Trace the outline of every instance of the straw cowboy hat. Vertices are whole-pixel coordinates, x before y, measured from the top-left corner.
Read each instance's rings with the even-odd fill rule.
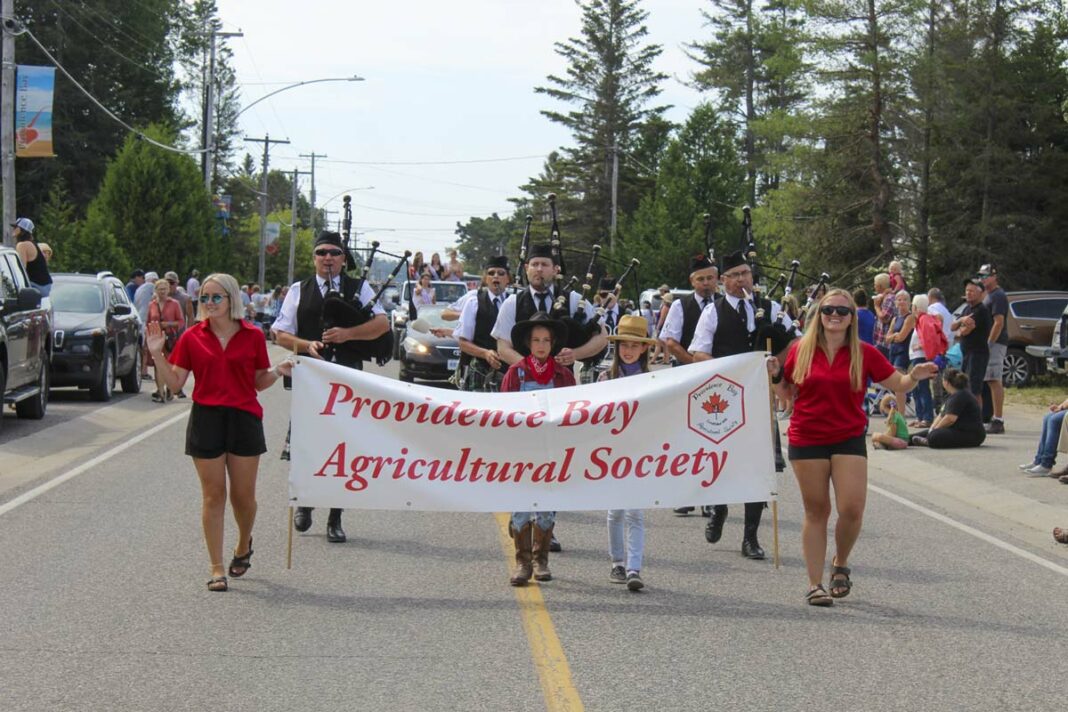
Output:
[[[616,334],[606,337],[611,341],[624,341],[651,344],[655,344],[656,340],[648,337],[648,322],[646,318],[640,316],[630,315],[625,315],[620,318],[617,328]]]

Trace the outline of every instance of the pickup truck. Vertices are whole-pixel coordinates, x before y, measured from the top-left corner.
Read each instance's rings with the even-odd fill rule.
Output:
[[[0,394],[4,406],[13,406],[19,418],[43,419],[47,405],[49,392],[51,347],[51,309],[42,305],[42,297],[37,289],[30,287],[28,278],[16,251],[7,247],[0,247]],[[0,405],[0,428],[3,421]]]

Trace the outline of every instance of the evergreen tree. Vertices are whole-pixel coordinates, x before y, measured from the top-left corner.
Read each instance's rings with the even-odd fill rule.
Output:
[[[542,114],[571,130],[576,145],[563,151],[572,169],[570,194],[581,199],[576,217],[580,226],[573,234],[587,244],[609,238],[612,208],[613,157],[630,151],[642,124],[660,115],[667,107],[647,105],[661,92],[659,85],[667,76],[653,69],[653,63],[662,51],[659,45],[645,44],[647,12],[639,8],[639,0],[577,0],[582,10],[581,35],[556,44],[555,51],[568,63],[564,75],[548,75],[548,85],[534,90],[571,106],[567,111],[545,110]],[[633,181],[635,171],[621,160],[619,167],[619,196],[634,200],[641,197],[622,188]],[[620,202],[619,214],[625,214],[637,205]]]
[[[50,270],[54,272],[71,271],[73,262],[71,252],[77,248],[75,243],[78,232],[78,224],[76,207],[71,201],[62,176],[57,176],[53,182],[46,201],[41,207],[36,220],[36,233],[38,240],[47,242],[53,248],[53,256],[49,264]]]

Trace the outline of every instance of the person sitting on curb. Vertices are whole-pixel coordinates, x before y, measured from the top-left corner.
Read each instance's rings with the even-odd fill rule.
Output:
[[[1058,404],[1050,404],[1048,413],[1044,416],[1042,428],[1036,452],[1032,462],[1022,464],[1018,467],[1030,476],[1049,476],[1059,478],[1068,474],[1068,467],[1053,472],[1061,432],[1065,416],[1068,411],[1068,399]]]
[[[940,414],[936,417],[930,429],[914,434],[909,441],[913,445],[926,446],[936,449],[978,447],[984,442],[986,433],[981,418],[981,409],[979,403],[968,389],[969,381],[968,375],[955,368],[947,368],[942,375],[943,386],[949,395]]]
[[[898,410],[894,394],[886,393],[880,401],[879,409],[886,417],[887,428],[885,432],[872,434],[873,448],[878,449],[897,450],[907,448],[909,435],[908,427],[904,417]]]

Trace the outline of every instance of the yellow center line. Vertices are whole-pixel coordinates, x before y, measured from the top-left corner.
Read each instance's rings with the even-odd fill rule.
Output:
[[[538,585],[532,582],[526,586],[513,587],[522,618],[523,626],[529,642],[534,665],[539,677],[547,709],[551,712],[579,712],[585,709],[573,682],[568,662]],[[508,532],[510,514],[496,513],[501,544],[511,567],[514,563],[514,543]]]

